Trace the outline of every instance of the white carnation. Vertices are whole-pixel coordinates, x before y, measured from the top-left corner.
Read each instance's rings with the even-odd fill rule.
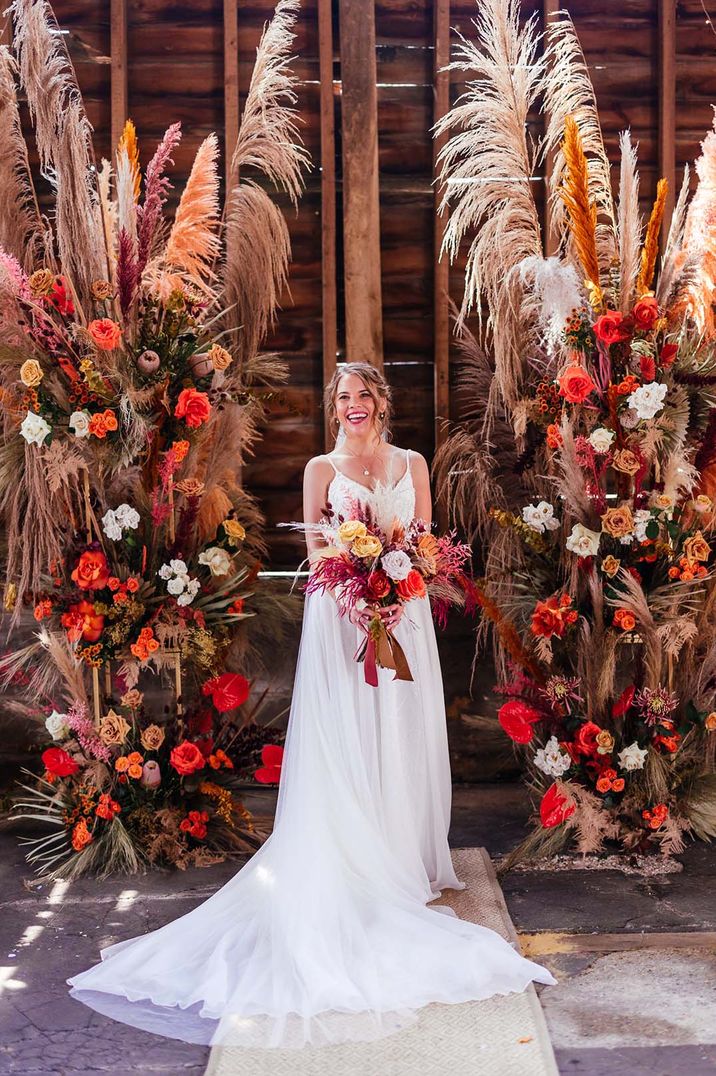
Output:
[[[653,382],[641,386],[628,396],[626,403],[634,409],[639,419],[644,420],[654,418],[663,407],[668,388],[666,384]]]
[[[580,523],[574,525],[571,533],[567,539],[565,548],[581,557],[595,556],[599,548],[601,533],[590,530]]]
[[[559,527],[559,521],[554,515],[554,507],[548,502],[542,500],[536,505],[531,504],[522,508],[522,517],[524,522],[532,529],[543,534],[545,530],[552,531]]]
[[[51,427],[41,416],[29,411],[26,416],[21,425],[20,430],[21,434],[28,444],[34,443],[38,445],[42,445],[47,436],[51,433]]]
[[[67,715],[53,710],[45,722],[47,730],[53,740],[61,740],[67,737],[69,730],[67,723]]]
[[[85,438],[89,436],[90,415],[84,411],[76,411],[71,414],[69,421],[69,427],[74,433],[77,438]]]
[[[381,562],[383,568],[387,575],[394,581],[399,581],[404,580],[412,569],[412,564],[409,555],[401,550],[394,550],[387,553],[382,557]]]
[[[589,436],[589,443],[597,454],[605,454],[609,449],[613,441],[615,436],[614,432],[604,427],[596,427]]]
[[[625,771],[634,771],[643,768],[648,749],[641,749],[636,741],[631,744],[620,751],[618,755],[619,766]]]
[[[553,778],[559,778],[568,770],[572,762],[568,753],[562,749],[556,737],[552,736],[543,748],[538,749],[534,757],[534,764],[540,771]]]

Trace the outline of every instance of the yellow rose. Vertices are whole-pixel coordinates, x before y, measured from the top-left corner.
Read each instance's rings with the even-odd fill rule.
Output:
[[[602,730],[596,735],[597,750],[600,755],[606,755],[611,753],[614,747],[614,738],[611,733],[606,730]]]
[[[367,534],[364,536],[360,536],[356,538],[351,547],[352,553],[359,557],[374,558],[380,555],[382,551],[382,545],[380,541],[377,537]]]
[[[48,269],[42,269],[33,272],[29,279],[29,284],[31,291],[34,296],[44,296],[48,295],[52,292],[55,282],[55,275]]]
[[[211,362],[215,371],[222,371],[226,370],[233,360],[231,354],[224,348],[217,344],[213,344],[206,356]]]
[[[711,552],[711,547],[705,539],[700,529],[691,537],[684,542],[683,552],[689,562],[701,561],[707,561]]]
[[[339,536],[340,540],[346,543],[352,543],[355,539],[367,536],[367,529],[364,523],[356,520],[347,520],[342,523],[339,528]]]
[[[228,518],[223,521],[223,526],[228,539],[231,545],[236,545],[245,539],[246,535],[245,529],[239,521]]]
[[[712,507],[712,502],[710,497],[704,494],[698,495],[693,503],[695,510],[699,512],[708,512]]]
[[[25,386],[29,388],[34,388],[38,386],[44,377],[44,373],[39,363],[33,359],[28,359],[22,365],[20,369],[20,379]]]
[[[140,741],[145,750],[150,751],[154,751],[159,749],[164,741],[165,737],[165,733],[163,729],[155,724],[151,724],[141,733]]]
[[[609,554],[602,562],[602,571],[610,577],[614,577],[617,573],[621,565],[620,560]]]
[[[120,745],[124,743],[130,730],[130,726],[124,718],[111,709],[102,720],[99,727],[99,735],[103,744],[108,745]]]

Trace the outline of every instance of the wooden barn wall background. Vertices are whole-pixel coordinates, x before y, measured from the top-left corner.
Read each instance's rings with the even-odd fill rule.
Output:
[[[272,424],[246,472],[246,484],[258,495],[269,521],[274,567],[295,566],[300,556],[293,537],[273,527],[278,521],[299,518],[301,474],[307,458],[325,448],[320,390],[337,357],[382,359],[397,396],[396,441],[432,456],[442,421],[457,405],[449,393],[456,357],[448,338],[448,294],[460,300],[461,269],[436,268],[434,153],[428,129],[462,87],[435,72],[447,61],[452,28],[470,36],[475,0],[303,0],[295,46],[303,138],[315,162],[298,213],[288,213],[294,253],[290,285],[277,331],[267,345],[287,358],[291,381],[273,408]],[[175,181],[181,186],[200,141],[212,130],[231,139],[237,124],[237,99],[242,106],[262,26],[272,13],[272,0],[52,0],[77,71],[100,153],[108,157],[127,113],[136,122],[144,166],[168,123],[181,120],[184,136],[175,158]],[[648,208],[660,173],[679,183],[683,166],[697,155],[716,101],[716,35],[701,0],[567,0],[590,66],[610,155],[616,160],[619,131],[629,126],[638,144],[644,208]],[[556,0],[523,0],[523,15],[555,18]],[[378,147],[376,172],[370,149],[376,127]],[[543,129],[539,114],[530,118],[535,136]],[[538,178],[534,186],[541,199],[545,182]]]

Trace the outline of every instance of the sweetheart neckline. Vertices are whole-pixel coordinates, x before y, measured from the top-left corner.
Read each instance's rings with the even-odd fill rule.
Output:
[[[363,490],[369,494],[378,492],[379,490],[384,491],[394,492],[409,475],[412,479],[410,468],[409,465],[397,481],[392,486],[384,484],[381,480],[378,480],[375,486],[371,488],[352,478],[336,468],[335,473],[329,484],[329,490],[337,478],[342,478]]]

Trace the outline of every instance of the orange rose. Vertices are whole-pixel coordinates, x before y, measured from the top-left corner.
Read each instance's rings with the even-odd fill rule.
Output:
[[[190,775],[203,768],[205,764],[205,759],[198,747],[194,744],[185,740],[171,751],[170,758],[170,763],[177,773],[183,776]]]
[[[596,385],[583,367],[578,364],[571,364],[559,378],[559,394],[572,403],[581,403],[596,389]]]
[[[612,344],[628,340],[631,334],[628,325],[624,324],[624,317],[619,311],[608,310],[605,314],[601,315],[594,324],[593,329],[596,337],[608,347]]]
[[[620,538],[629,534],[634,530],[634,522],[631,510],[628,505],[623,505],[618,507],[609,508],[601,517],[603,531],[615,538]]]
[[[578,617],[577,611],[571,608],[572,598],[568,595],[563,593],[560,597],[553,596],[536,604],[532,615],[531,630],[534,635],[543,637],[548,639],[555,635],[562,637],[568,625],[574,623]]]
[[[633,308],[632,314],[635,326],[639,331],[648,332],[653,328],[659,317],[658,303],[653,295],[646,295],[637,301]]]
[[[705,719],[705,727],[707,731],[716,731],[716,711],[712,711],[714,712],[709,713]]]
[[[71,841],[73,849],[77,852],[82,851],[93,839],[93,835],[89,830],[85,819],[81,818],[73,828]]]
[[[72,573],[71,578],[79,588],[92,590],[101,589],[107,586],[110,575],[105,554],[100,550],[86,550],[81,556],[76,568]]]
[[[641,464],[638,456],[631,449],[623,449],[615,452],[613,456],[611,465],[613,469],[631,476],[633,476],[639,471]]]
[[[425,596],[426,590],[425,580],[418,570],[412,568],[406,578],[395,582],[396,591],[399,597],[406,601],[415,598],[421,598]]]
[[[609,554],[602,562],[602,570],[608,577],[614,577],[617,573],[621,565],[620,560]]]
[[[86,642],[93,643],[99,641],[104,625],[104,615],[97,614],[94,605],[90,602],[84,600],[70,606],[69,611],[61,615],[61,625],[67,629],[68,638],[72,643],[77,642],[81,639]]]
[[[624,379],[615,386],[618,395],[628,395],[635,391],[639,387],[640,383],[637,377],[633,374],[628,374]]]
[[[190,442],[185,440],[172,442],[171,450],[174,454],[175,459],[177,463],[183,462],[190,448]]]
[[[546,439],[547,447],[555,451],[563,446],[563,439],[559,427],[555,424],[551,424],[547,426],[546,435]]]
[[[211,407],[207,394],[192,388],[188,388],[181,391],[174,412],[176,418],[184,419],[187,425],[192,428],[197,428],[207,421],[211,412]]]
[[[635,628],[636,620],[632,612],[624,608],[619,608],[614,612],[613,625],[625,632],[630,632]]]
[[[112,350],[118,347],[121,340],[121,330],[119,325],[111,319],[107,318],[103,318],[92,321],[88,326],[88,332],[95,345],[102,350]]]
[[[367,598],[371,601],[377,601],[388,595],[390,591],[390,582],[385,572],[379,569],[370,573],[367,582]]]

